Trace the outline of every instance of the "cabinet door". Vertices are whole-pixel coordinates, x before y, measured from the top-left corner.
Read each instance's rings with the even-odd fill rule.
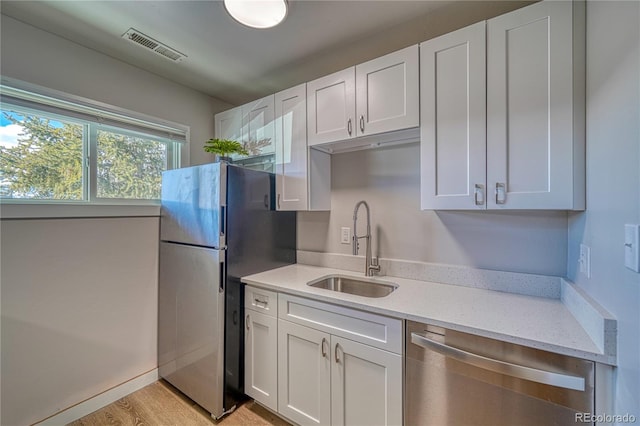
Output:
[[[486,209],[485,172],[486,168],[485,109],[485,22],[476,24],[420,44],[421,130],[421,209]]]
[[[251,310],[246,310],[245,323],[246,328],[245,335],[245,360],[244,364],[245,372],[245,393],[272,410],[277,411],[277,317],[270,316]]]
[[[324,143],[347,139],[354,137],[356,133],[355,112],[355,68],[349,68],[307,83],[308,145],[311,146]]]
[[[331,423],[330,367],[330,335],[313,329],[283,320],[278,320],[278,412],[301,425],[327,425]]]
[[[307,118],[306,111],[306,85],[302,84],[275,94],[275,114],[276,118],[275,125],[276,149],[276,205],[278,210],[308,210],[308,163],[306,127]]]
[[[356,66],[356,110],[357,114],[356,136],[370,135],[380,133],[415,127],[419,126],[419,97],[418,46],[414,45]]]
[[[274,113],[274,95],[270,95],[261,99],[246,104],[241,107],[242,113],[242,144],[251,156],[274,153],[275,152]]]
[[[332,426],[349,425],[402,425],[402,394],[403,390],[402,363],[402,356],[336,336],[331,336],[331,357],[332,361],[331,372],[331,398],[332,414],[331,422]]]
[[[215,137],[221,139],[227,139],[237,141],[241,141],[242,133],[242,114],[241,107],[238,107],[219,113],[215,115]]]
[[[579,105],[574,105],[574,71],[583,73],[574,54],[572,13],[574,2],[557,1],[544,1],[489,20],[487,26],[487,184],[492,194],[488,199],[488,208],[531,209],[573,209],[574,149],[574,114]]]

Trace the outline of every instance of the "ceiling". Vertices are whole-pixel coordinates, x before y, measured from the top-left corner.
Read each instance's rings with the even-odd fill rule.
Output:
[[[328,50],[335,49],[439,8],[454,0],[438,1],[367,1],[289,0],[289,13],[284,23],[274,29],[260,30],[244,27],[228,16],[221,1],[193,1],[187,0],[157,1],[10,1],[2,0],[2,13],[29,24],[233,104],[238,104],[284,88],[277,75],[289,65],[300,64]],[[131,27],[188,56],[180,62],[173,62],[126,40],[121,36]]]

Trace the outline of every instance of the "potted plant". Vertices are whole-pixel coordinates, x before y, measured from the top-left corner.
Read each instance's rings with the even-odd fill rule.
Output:
[[[207,141],[204,146],[204,151],[216,154],[217,160],[231,161],[230,154],[234,154],[247,155],[249,154],[239,142],[231,140],[225,139],[221,139],[215,138]]]

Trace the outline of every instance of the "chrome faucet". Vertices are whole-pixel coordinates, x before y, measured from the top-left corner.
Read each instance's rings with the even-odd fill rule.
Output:
[[[358,202],[354,208],[353,219],[353,232],[352,243],[353,255],[357,255],[359,247],[359,239],[366,238],[365,272],[365,276],[373,276],[373,271],[379,272],[380,268],[377,258],[372,258],[371,249],[370,211],[368,204],[364,200]],[[362,236],[357,236],[357,216],[360,205],[364,205],[366,212],[366,235]]]

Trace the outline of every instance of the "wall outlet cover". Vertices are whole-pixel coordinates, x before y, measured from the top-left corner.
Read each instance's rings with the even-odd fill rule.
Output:
[[[579,267],[580,272],[584,274],[587,278],[591,278],[590,263],[590,247],[584,244],[580,244],[580,253],[578,261]]]
[[[341,244],[351,244],[350,228],[348,227],[342,227],[341,230]]]
[[[640,272],[640,225],[636,224],[625,224],[625,239],[624,243],[625,261],[625,266],[630,269],[636,272]]]

